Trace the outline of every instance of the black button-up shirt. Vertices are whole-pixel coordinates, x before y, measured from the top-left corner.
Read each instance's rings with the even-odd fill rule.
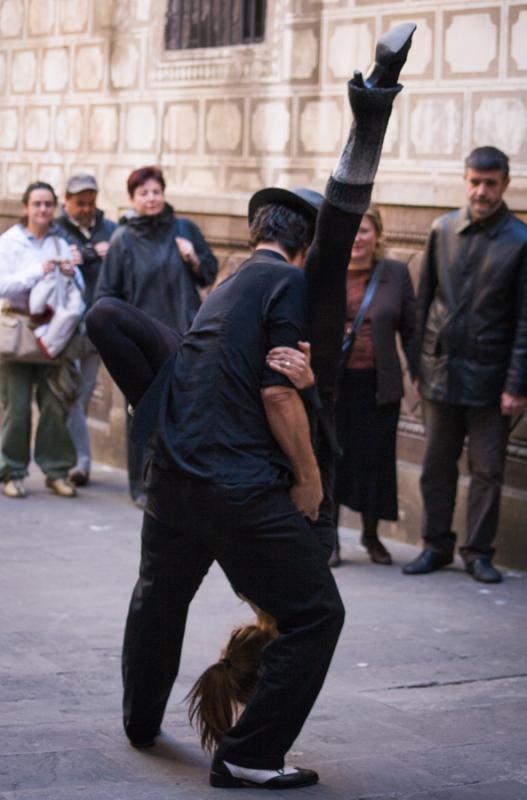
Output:
[[[270,431],[260,393],[262,388],[274,385],[292,386],[288,379],[266,367],[266,353],[274,346],[296,347],[304,335],[305,313],[305,290],[303,273],[274,251],[259,248],[240,270],[216,288],[203,304],[178,353],[162,404],[159,431],[165,448],[178,469],[191,476],[225,486],[286,485],[291,482],[291,465]]]

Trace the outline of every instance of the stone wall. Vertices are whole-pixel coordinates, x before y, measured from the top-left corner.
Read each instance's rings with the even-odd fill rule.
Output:
[[[375,197],[382,205],[391,252],[406,259],[417,280],[419,254],[432,218],[463,201],[462,158],[474,145],[495,144],[511,156],[513,181],[506,198],[513,209],[527,217],[527,2],[493,0],[269,0],[265,41],[258,45],[166,52],[162,43],[166,0],[0,0],[0,227],[15,221],[20,194],[31,179],[48,179],[60,193],[70,172],[83,170],[95,173],[101,187],[100,205],[113,217],[126,206],[125,179],[132,169],[144,163],[161,163],[167,177],[169,201],[199,223],[223,264],[246,253],[245,212],[249,193],[265,184],[304,185],[323,188],[350,124],[345,85],[354,67],[371,63],[376,37],[394,23],[411,18],[419,24],[404,75],[405,90],[399,98],[388,131]],[[502,523],[502,561],[527,566],[527,549],[517,538],[527,530],[527,425],[518,425],[511,440]],[[419,505],[416,480],[422,447],[422,430],[415,398],[407,394],[400,428],[401,484],[401,520],[391,534],[417,540]],[[123,404],[118,392],[103,372],[91,409],[91,424],[96,453],[114,463],[123,463]]]
[[[384,203],[437,206],[456,205],[462,197],[458,177],[462,156],[475,144],[492,143],[508,151],[514,163],[513,205],[525,208],[527,180],[527,101],[524,89],[527,72],[527,4],[503,0],[494,2],[407,0],[269,0],[265,43],[256,45],[166,52],[162,43],[166,0],[0,0],[0,183],[2,195],[18,197],[28,181],[36,177],[48,178],[60,191],[70,171],[89,168],[100,180],[104,205],[112,212],[127,201],[123,191],[126,174],[140,163],[156,161],[165,167],[171,188],[181,199],[188,193],[208,197],[250,191],[266,183],[323,185],[350,122],[344,87],[353,67],[370,63],[376,37],[394,23],[411,18],[419,24],[404,76],[406,86],[390,123],[377,193]]]

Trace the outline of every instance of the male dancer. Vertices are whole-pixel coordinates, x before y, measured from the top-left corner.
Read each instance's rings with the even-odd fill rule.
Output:
[[[329,182],[306,267],[306,286],[302,273],[290,266],[303,263],[312,230],[299,202],[261,204],[250,225],[254,253],[241,270],[217,288],[204,303],[171,368],[160,417],[161,445],[153,458],[147,478],[148,498],[144,521],[141,572],[130,605],[123,657],[125,729],[133,744],[148,746],[157,734],[178,667],[188,606],[213,559],[217,559],[235,589],[276,619],[279,635],[263,652],[261,679],[236,725],[222,738],[209,775],[213,786],[233,787],[295,788],[317,782],[315,771],[284,766],[284,756],[299,732],[322,685],[343,621],[343,608],[324,553],[307,519],[315,520],[322,495],[319,471],[311,446],[306,414],[296,390],[264,365],[269,346],[294,346],[305,337],[304,292],[307,287],[309,336],[321,344],[313,360],[323,400],[330,416],[344,317],[346,267],[356,228],[368,204],[392,103],[401,86],[395,84],[407,53],[414,26],[402,25],[378,43],[376,68],[366,84],[357,73],[348,87],[355,118],[347,146]],[[319,311],[313,314],[313,295]]]

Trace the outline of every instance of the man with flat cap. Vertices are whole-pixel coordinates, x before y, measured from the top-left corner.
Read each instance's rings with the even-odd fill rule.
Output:
[[[103,211],[96,207],[98,188],[96,180],[91,174],[78,173],[71,176],[67,182],[63,204],[63,214],[56,220],[71,249],[73,261],[79,268],[82,273],[86,287],[84,297],[87,309],[92,305],[95,286],[103,260],[109,247],[109,241],[117,225],[105,217]],[[86,416],[88,406],[95,387],[100,358],[97,351],[86,337],[83,341],[82,354],[80,360],[80,380],[79,395],[71,410],[68,425],[77,451],[77,462],[74,468],[70,471],[69,478],[76,486],[85,486],[89,481],[91,462],[91,455]]]
[[[374,71],[366,81],[357,72],[348,87],[354,119],[348,142],[327,185],[325,199],[306,191],[264,190],[253,197],[249,207],[251,258],[207,297],[165,374],[158,431],[160,441],[147,471],[140,574],[130,604],[123,651],[124,721],[128,737],[136,747],[153,746],[177,674],[188,607],[213,560],[217,560],[236,591],[276,619],[279,636],[264,649],[260,679],[239,720],[224,736],[212,761],[210,784],[220,787],[296,788],[318,782],[315,771],[284,765],[284,756],[294,742],[321,688],[344,620],[344,609],[327,562],[327,549],[321,547],[312,524],[317,518],[323,492],[318,464],[313,451],[307,415],[299,394],[287,378],[269,367],[265,356],[272,347],[296,347],[309,336],[314,348],[313,359],[323,406],[331,414],[345,313],[345,278],[352,242],[362,214],[366,211],[394,98],[401,88],[397,82],[415,26],[406,23],[379,40]]]

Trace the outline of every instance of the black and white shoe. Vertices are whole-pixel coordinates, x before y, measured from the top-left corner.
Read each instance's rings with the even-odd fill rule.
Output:
[[[225,761],[215,756],[211,765],[210,778],[210,785],[219,788],[260,788],[272,790],[280,790],[298,788],[316,784],[320,778],[316,771],[287,766],[277,770],[254,769],[238,766]]]

